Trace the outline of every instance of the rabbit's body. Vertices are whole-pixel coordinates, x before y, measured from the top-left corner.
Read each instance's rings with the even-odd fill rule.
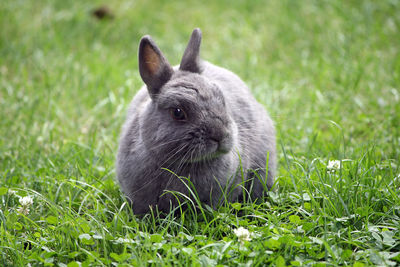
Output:
[[[200,31],[195,29],[179,68],[172,69],[153,42],[147,36],[142,40],[139,52],[139,63],[142,77],[146,84],[135,96],[129,108],[127,121],[123,127],[117,161],[117,175],[122,189],[132,203],[135,214],[148,212],[150,206],[157,206],[159,210],[167,211],[177,203],[176,197],[167,191],[179,192],[191,197],[187,187],[179,176],[189,178],[195,189],[200,200],[215,207],[223,200],[236,200],[244,190],[237,184],[250,185],[241,183],[255,176],[247,170],[258,170],[258,176],[265,180],[265,170],[268,158],[268,173],[266,181],[261,182],[256,177],[251,187],[253,195],[257,197],[261,196],[266,187],[271,188],[276,167],[275,136],[273,124],[263,107],[256,101],[243,81],[230,71],[199,60],[198,51],[200,44]],[[160,64],[158,68],[154,69],[154,64]]]

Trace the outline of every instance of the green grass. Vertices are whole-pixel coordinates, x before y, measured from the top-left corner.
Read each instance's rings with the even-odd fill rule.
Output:
[[[207,3],[200,1],[113,1],[108,4],[115,14],[114,20],[97,21],[88,14],[100,1],[43,1],[2,0],[0,7],[0,266],[79,266],[178,265],[189,266],[238,265],[242,266],[283,265],[336,266],[400,265],[400,62],[400,1],[214,1]],[[191,32],[196,26],[203,30],[202,54],[205,59],[232,70],[246,81],[259,101],[266,106],[277,127],[279,167],[275,191],[261,203],[232,204],[212,211],[206,207],[198,211],[190,209],[181,216],[158,217],[153,214],[140,218],[132,214],[115,181],[114,162],[120,129],[130,100],[141,85],[137,67],[137,48],[141,35],[151,34],[172,64],[178,64]],[[21,196],[32,196],[34,201],[27,216],[17,212]],[[240,242],[232,230],[241,226],[253,233],[251,241]],[[334,173],[327,172],[328,160],[342,160],[342,167]]]

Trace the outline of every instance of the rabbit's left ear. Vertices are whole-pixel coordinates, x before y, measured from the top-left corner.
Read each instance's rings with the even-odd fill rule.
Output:
[[[149,94],[152,98],[158,95],[160,89],[165,83],[169,81],[173,73],[173,69],[168,62],[160,50],[150,37],[151,36],[145,36],[140,40],[139,51],[139,69],[141,77],[144,82],[147,86]]]
[[[202,35],[200,30],[201,29],[197,28],[193,30],[190,40],[186,48],[179,67],[180,70],[192,72],[196,73],[200,73],[204,70],[203,69],[202,63],[200,57],[200,47]]]

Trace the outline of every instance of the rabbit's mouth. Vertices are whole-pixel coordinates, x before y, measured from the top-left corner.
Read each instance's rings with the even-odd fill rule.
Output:
[[[208,154],[204,155],[201,155],[197,157],[190,158],[185,162],[190,163],[194,163],[205,162],[218,158],[223,155],[227,153],[228,152],[216,151],[213,153]]]
[[[196,163],[206,161],[204,162],[219,158],[225,154],[229,153],[231,151],[232,143],[227,141],[225,142],[219,142],[212,140],[210,140],[208,146],[207,145],[205,149],[199,149],[199,151],[197,155],[192,156],[186,160],[185,161],[185,162],[190,163]]]

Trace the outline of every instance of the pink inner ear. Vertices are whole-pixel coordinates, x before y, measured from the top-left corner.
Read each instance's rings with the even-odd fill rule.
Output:
[[[143,53],[145,66],[149,73],[152,75],[156,74],[160,67],[160,58],[150,45],[145,45]]]

